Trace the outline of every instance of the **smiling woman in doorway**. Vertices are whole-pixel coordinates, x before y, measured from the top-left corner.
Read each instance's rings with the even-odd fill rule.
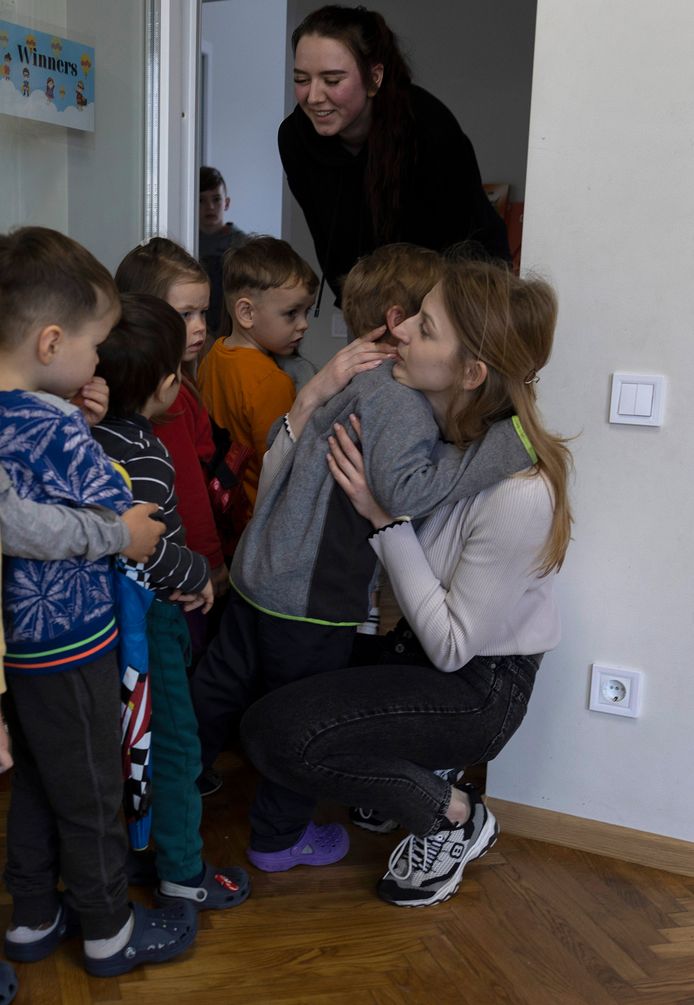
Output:
[[[378,12],[329,4],[308,15],[292,34],[296,107],[279,128],[279,151],[290,188],[304,213],[324,276],[340,303],[340,281],[360,256],[383,244],[403,240],[439,251],[464,240],[477,242],[489,257],[510,260],[505,227],[484,192],[473,146],[448,108],[428,92],[412,83],[410,72],[392,31]]]

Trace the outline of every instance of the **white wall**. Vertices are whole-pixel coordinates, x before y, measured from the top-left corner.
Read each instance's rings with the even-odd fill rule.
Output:
[[[687,410],[692,396],[687,382],[694,371],[694,281],[694,219],[692,122],[694,10],[691,0],[581,0],[539,0],[525,216],[523,266],[539,268],[554,281],[560,298],[560,317],[553,359],[540,384],[542,405],[551,426],[576,435],[575,538],[559,582],[565,637],[557,650],[545,658],[525,725],[489,770],[488,791],[496,797],[687,840],[694,841],[694,669],[694,538],[690,516],[694,466],[694,442]],[[609,425],[607,421],[609,377],[616,370],[666,374],[669,382],[665,424],[659,429]],[[642,670],[647,681],[642,716],[635,720],[586,711],[590,663],[612,663]]]
[[[513,199],[523,200],[527,151],[536,0],[460,0],[456,3],[444,0],[380,0],[375,6],[398,37],[402,49],[411,65],[414,81],[432,92],[450,108],[473,143],[484,182],[511,182]]]
[[[67,227],[67,163],[68,131],[64,128],[0,114],[0,177],[2,181],[2,197],[0,201],[0,233],[19,225],[41,225],[64,231]],[[66,0],[18,0],[15,14],[11,19],[7,12],[1,14],[1,18],[45,30],[53,28],[63,35],[66,22]]]
[[[18,0],[14,21],[47,31],[53,29],[62,35],[83,39],[96,48],[96,132],[84,133],[61,126],[0,116],[0,175],[4,192],[0,204],[0,231],[27,224],[48,226],[69,234],[84,244],[111,269],[125,253],[142,238],[143,130],[143,5],[140,0],[124,0],[116,7],[107,0]]]
[[[144,129],[144,4],[139,0],[125,0],[115,5],[106,0],[67,0],[67,26],[69,35],[91,39],[96,51],[96,126],[93,134],[68,130],[68,206],[67,233],[83,244],[110,269],[114,270],[124,255],[143,238]]]
[[[512,199],[523,199],[527,150],[535,5],[535,0],[458,0],[457,4],[446,0],[380,0],[375,6],[395,33],[411,65],[415,82],[427,88],[450,107],[475,147],[483,181],[512,183]],[[345,342],[330,337],[333,297],[327,287],[320,318],[312,323],[301,351],[320,364]],[[288,191],[286,197],[292,208],[284,235],[318,271],[313,243],[302,215]],[[295,0],[289,3],[289,34],[317,4],[312,0]],[[294,107],[293,91],[286,109]]]
[[[202,39],[211,52],[211,85],[212,123],[208,162],[220,170],[226,181],[231,204],[227,217],[243,230],[282,235],[282,171],[276,144],[277,129],[284,115],[286,31],[287,27],[286,0],[217,0],[202,4]]]

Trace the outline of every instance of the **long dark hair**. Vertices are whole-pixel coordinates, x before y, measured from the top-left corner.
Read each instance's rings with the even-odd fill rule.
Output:
[[[380,13],[361,7],[354,8],[337,5],[327,5],[309,14],[291,35],[294,55],[299,41],[305,35],[315,35],[333,39],[343,44],[355,58],[364,85],[368,90],[372,85],[372,67],[383,64],[383,80],[373,100],[365,180],[366,194],[373,221],[374,235],[378,243],[386,243],[398,238],[398,223],[407,173],[416,155],[411,98],[411,73],[394,34]]]

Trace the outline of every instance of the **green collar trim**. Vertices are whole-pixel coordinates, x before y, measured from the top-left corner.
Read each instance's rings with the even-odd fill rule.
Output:
[[[531,460],[533,465],[537,464],[538,458],[533,446],[524,429],[518,416],[513,414],[512,420],[515,431],[522,443]]]

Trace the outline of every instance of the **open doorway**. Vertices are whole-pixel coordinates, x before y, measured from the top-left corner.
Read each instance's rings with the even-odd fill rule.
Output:
[[[201,79],[199,108],[201,144],[200,162],[216,167],[224,177],[231,202],[227,218],[243,231],[282,235],[282,171],[276,144],[277,129],[285,111],[287,0],[203,0],[201,34]]]
[[[314,0],[202,0],[202,34],[207,72],[205,115],[205,157],[223,172],[232,201],[228,218],[245,231],[265,231],[288,239],[300,254],[317,267],[313,244],[302,214],[284,184],[276,143],[277,127],[293,105],[289,37],[294,27],[318,5]],[[536,9],[536,0],[488,0],[483,4],[468,0],[453,5],[447,0],[380,0],[374,4],[397,35],[411,65],[415,82],[432,92],[451,109],[474,145],[484,182],[506,185],[516,227],[511,239],[512,249],[520,243],[518,225],[524,199]],[[343,344],[344,330],[333,322],[329,292],[319,318],[312,322],[301,351],[320,366]]]

